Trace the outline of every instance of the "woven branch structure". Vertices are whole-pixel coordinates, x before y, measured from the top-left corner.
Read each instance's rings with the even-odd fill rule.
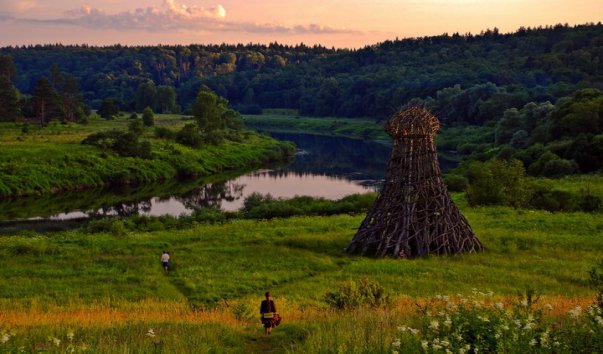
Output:
[[[407,257],[426,256],[432,254],[449,255],[483,250],[483,246],[476,237],[467,221],[453,202],[442,178],[435,146],[435,135],[440,127],[438,119],[424,108],[414,107],[398,112],[387,121],[385,129],[393,139],[393,149],[388,165],[386,178],[379,196],[359,228],[350,245],[346,248],[347,252],[379,257],[390,256],[398,258]]]

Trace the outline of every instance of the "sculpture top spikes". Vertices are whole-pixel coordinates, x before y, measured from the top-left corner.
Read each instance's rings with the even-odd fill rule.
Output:
[[[419,107],[413,107],[399,112],[386,122],[385,128],[389,135],[394,139],[433,136],[439,130],[440,126],[439,120],[426,109]]]

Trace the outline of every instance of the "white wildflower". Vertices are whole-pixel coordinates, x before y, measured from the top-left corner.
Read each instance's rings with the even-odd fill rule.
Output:
[[[488,317],[486,316],[484,316],[478,315],[478,319],[479,319],[484,322],[490,322]]]
[[[392,346],[398,348],[400,347],[401,343],[402,342],[398,339],[396,339],[393,343],[392,341]]]
[[[495,307],[499,310],[503,310],[504,308],[504,307],[503,303],[499,302],[498,301],[495,305]]]
[[[59,345],[60,347],[61,340],[55,337],[54,338],[53,336],[52,341],[54,344],[54,345],[58,347]]]
[[[0,342],[2,342],[2,344],[7,343],[10,339],[11,335],[7,333],[3,333],[1,337],[0,338]]]
[[[559,341],[555,341],[554,343],[553,341],[553,346],[557,347],[560,346],[561,343]]]
[[[439,343],[444,347],[448,347],[450,343],[446,340],[443,340]]]
[[[451,319],[448,317],[446,317],[446,319],[443,323],[445,326],[449,328],[450,326],[451,328],[452,323]]]
[[[520,304],[522,305],[520,306],[527,307],[528,305],[528,303],[526,299],[525,299],[523,300],[522,300]]]
[[[428,349],[429,345],[429,342],[425,340],[421,341],[421,347],[424,349]]]
[[[432,329],[438,329],[439,327],[439,322],[437,321],[431,321],[429,325],[429,328]]]
[[[406,331],[408,327],[406,326],[399,326],[397,329],[399,330],[397,331],[404,332]]]
[[[69,332],[68,330],[67,337],[70,342],[71,341],[74,339],[74,333],[71,329]]]
[[[506,325],[502,325],[501,328],[502,330],[507,331],[509,330],[509,326],[505,324]]]
[[[399,352],[395,350],[392,350],[392,354],[399,354]]]
[[[501,337],[501,334],[497,332],[496,334],[495,332],[495,338],[498,339]]]
[[[548,330],[541,334],[540,341],[541,346],[547,348],[548,346],[549,339],[549,335]]]
[[[452,354],[453,352],[449,349],[447,348],[445,351],[446,354]]]
[[[442,295],[439,294],[435,296],[436,299],[441,300],[442,299]]]
[[[152,338],[154,338],[156,336],[154,331],[151,327],[147,332],[146,335]]]
[[[449,300],[449,296],[443,296],[442,299],[446,302],[450,301]]]
[[[433,349],[437,351],[438,350],[442,348],[442,346],[437,344],[434,344],[432,347]]]
[[[527,322],[523,328],[525,330],[529,330],[533,328],[534,326],[532,322]]]
[[[594,319],[597,324],[602,325],[603,325],[603,318],[601,316],[597,315]]]
[[[529,343],[530,346],[535,346],[537,343],[536,339],[531,339]]]
[[[580,306],[576,306],[576,307],[568,311],[568,315],[570,315],[572,317],[577,317],[581,315],[582,309]]]
[[[553,306],[550,304],[548,303],[544,305],[544,307],[547,311],[551,311],[553,310]]]
[[[410,328],[408,329],[411,334],[413,335],[417,335],[419,332],[419,330],[418,329]]]

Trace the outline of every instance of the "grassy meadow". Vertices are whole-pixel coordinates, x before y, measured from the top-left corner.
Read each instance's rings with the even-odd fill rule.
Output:
[[[0,237],[0,252],[3,262],[0,272],[0,338],[6,339],[0,349],[15,352],[22,351],[131,353],[146,352],[278,352],[315,352],[392,353],[392,343],[400,334],[396,327],[417,320],[417,304],[427,304],[439,295],[469,297],[478,292],[493,293],[491,301],[499,301],[509,306],[518,301],[517,293],[532,287],[542,297],[538,305],[552,304],[554,316],[563,315],[577,306],[585,308],[594,301],[594,292],[588,285],[588,271],[601,259],[603,246],[603,221],[600,214],[577,213],[555,213],[497,207],[468,208],[460,195],[454,195],[486,249],[484,253],[450,257],[433,257],[409,260],[375,259],[349,255],[342,252],[362,220],[362,215],[320,216],[265,220],[236,220],[215,224],[198,224],[187,227],[149,232],[125,232],[117,226],[114,232],[89,234],[81,230],[42,234],[24,231]],[[390,306],[381,309],[331,310],[325,302],[325,294],[338,288],[341,283],[364,277],[380,283],[392,299]],[[257,315],[259,303],[265,290],[271,290],[284,321],[271,336],[264,336]],[[158,258],[164,248],[172,252],[173,268],[169,275],[163,274]]]
[[[437,353],[453,347],[457,353],[478,352],[473,348],[465,349],[461,336],[475,338],[486,352],[574,353],[603,352],[603,314],[589,307],[596,299],[587,273],[603,259],[603,220],[600,213],[567,212],[561,213],[500,207],[468,207],[462,192],[452,196],[487,249],[483,253],[458,256],[409,259],[375,259],[342,253],[364,216],[341,210],[342,214],[266,219],[245,219],[242,214],[172,223],[150,218],[147,227],[139,227],[132,219],[102,219],[100,228],[88,227],[55,232],[7,231],[0,238],[0,353],[396,353]],[[179,174],[214,175],[221,172],[262,165],[268,161],[281,159],[289,146],[247,131],[241,140],[195,150],[154,137],[153,128],[146,128],[142,137],[151,141],[154,160],[126,158],[80,143],[88,134],[109,129],[126,129],[129,119],[123,116],[111,122],[93,117],[88,125],[52,124],[42,128],[31,124],[25,133],[20,124],[0,124],[0,195],[34,194],[104,185],[107,181],[141,183],[171,178]],[[386,140],[381,125],[368,120],[295,118],[295,112],[281,110],[267,111],[261,117],[245,118],[248,124],[271,131],[305,132]],[[377,308],[332,309],[326,302],[326,293],[337,291],[341,284],[365,278],[380,284],[390,299],[389,305]],[[603,175],[589,175],[550,180],[556,189],[574,193],[586,189],[603,198]],[[270,290],[284,321],[270,336],[264,335],[259,319],[258,306],[266,290]],[[156,114],[155,125],[177,129],[188,122],[188,117]],[[485,130],[463,131],[451,127],[447,132],[470,144],[485,136]],[[172,254],[170,274],[165,275],[158,259],[164,249]],[[112,200],[100,191],[90,197],[102,204]],[[167,190],[187,189],[186,184],[165,183]],[[286,202],[271,205],[286,215]],[[296,209],[312,213],[310,202]],[[138,193],[157,194],[152,185]],[[62,208],[41,203],[39,209]],[[64,204],[75,203],[66,194]],[[258,126],[253,120],[266,120]]]
[[[363,139],[380,140],[390,140],[389,136],[385,133],[384,128],[382,123],[377,122],[373,119],[366,118],[314,117],[300,116],[296,110],[284,109],[264,109],[263,114],[259,115],[245,115],[244,120],[246,125],[253,127],[261,131],[303,133]]]
[[[167,140],[154,138],[154,127],[145,128],[142,138],[150,140],[153,158],[147,159],[120,156],[110,151],[105,151],[93,146],[80,144],[82,140],[92,133],[111,129],[126,130],[130,120],[126,115],[110,121],[93,116],[88,124],[63,124],[56,122],[43,127],[30,123],[25,130],[21,124],[7,123],[0,123],[0,197],[42,194],[52,192],[86,189],[108,185],[140,184],[173,178],[177,176],[208,176],[229,171],[256,168],[271,162],[281,161],[293,150],[288,144],[248,131],[241,132],[238,141],[226,141],[218,145],[208,145],[200,149],[194,149]],[[156,115],[155,126],[177,130],[190,121],[189,117],[174,115]]]

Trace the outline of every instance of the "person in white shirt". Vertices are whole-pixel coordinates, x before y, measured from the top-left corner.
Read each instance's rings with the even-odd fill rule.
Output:
[[[168,272],[170,256],[169,253],[170,252],[164,251],[161,256],[161,260],[164,270],[167,275]]]

